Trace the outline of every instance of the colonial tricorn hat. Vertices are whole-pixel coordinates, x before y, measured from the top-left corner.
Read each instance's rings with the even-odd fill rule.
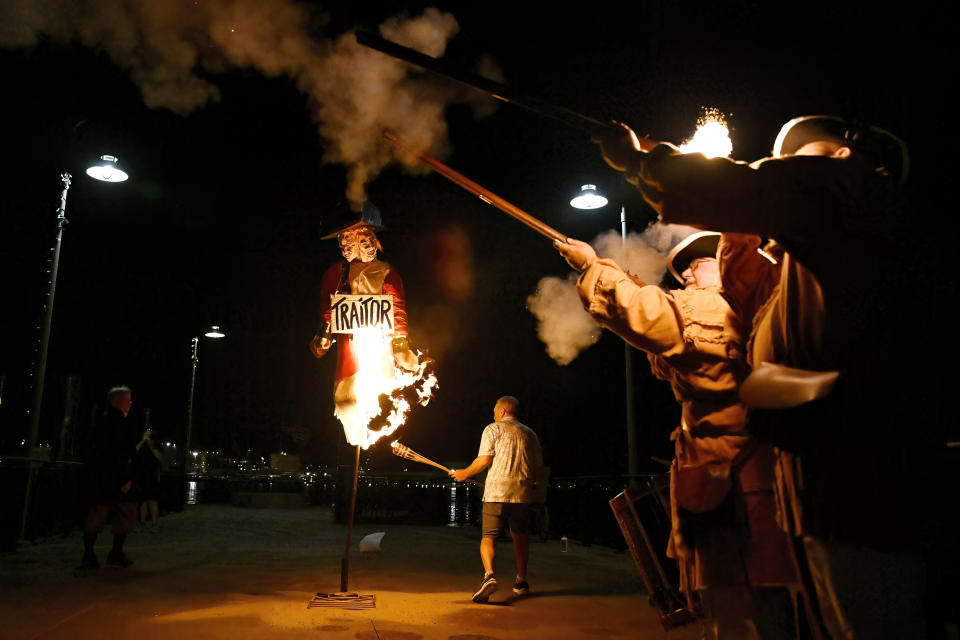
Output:
[[[677,281],[685,285],[685,281],[681,274],[695,258],[715,258],[721,234],[713,231],[702,231],[691,234],[679,242],[669,253],[667,257],[667,268]]]
[[[383,229],[382,217],[377,207],[371,201],[365,201],[362,205],[360,212],[351,210],[334,217],[332,221],[328,224],[324,224],[325,229],[324,234],[321,238],[322,240],[334,238],[341,232],[353,227],[363,225],[368,225],[378,229]]]
[[[901,139],[880,128],[830,115],[804,116],[792,119],[782,127],[774,143],[773,156],[778,157],[792,154],[807,143],[818,141],[830,141],[849,147],[855,156],[863,157],[875,167],[883,170],[896,182],[901,183],[905,181],[909,167],[909,157],[906,145]]]

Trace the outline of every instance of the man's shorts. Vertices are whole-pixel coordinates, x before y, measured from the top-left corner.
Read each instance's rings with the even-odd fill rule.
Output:
[[[528,534],[531,509],[531,504],[523,503],[483,502],[482,517],[482,537],[497,537],[505,524],[509,523],[511,532],[519,534]]]

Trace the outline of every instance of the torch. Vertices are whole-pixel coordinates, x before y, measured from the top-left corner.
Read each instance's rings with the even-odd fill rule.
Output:
[[[452,470],[440,464],[423,456],[397,441],[394,441],[391,445],[392,452],[399,457],[421,463],[429,465],[448,473]],[[484,483],[471,479],[465,481],[482,487]]]

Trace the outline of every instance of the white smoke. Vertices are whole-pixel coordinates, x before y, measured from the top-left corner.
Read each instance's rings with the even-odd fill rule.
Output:
[[[310,100],[313,117],[326,144],[324,160],[347,165],[348,175],[347,197],[357,209],[365,198],[364,187],[394,158],[380,133],[389,127],[410,143],[440,158],[450,151],[444,114],[447,107],[457,102],[474,104],[476,114],[493,102],[452,83],[432,82],[412,71],[409,65],[358,44],[350,31],[332,42],[316,37],[314,25],[325,17],[293,0],[198,0],[178,2],[128,2],[124,0],[4,0],[0,5],[0,46],[29,47],[46,37],[58,42],[77,42],[107,53],[116,65],[126,70],[139,89],[148,108],[165,108],[183,116],[221,97],[214,75],[232,68],[253,68],[269,77],[289,77]],[[459,27],[453,15],[429,7],[419,17],[393,17],[379,26],[381,36],[431,56],[440,57]],[[408,168],[421,172],[423,168],[407,161]]]
[[[527,298],[527,307],[538,319],[538,336],[545,344],[548,355],[561,365],[569,364],[583,350],[599,340],[601,333],[601,328],[582,307],[576,288],[577,273],[570,273],[566,278],[552,277],[544,277],[539,282],[535,293]]]
[[[598,341],[602,329],[584,309],[576,288],[578,274],[570,273],[566,278],[544,277],[539,281],[536,291],[527,298],[527,307],[538,320],[538,337],[544,342],[548,355],[561,365],[569,364],[580,352]],[[628,233],[625,243],[620,234],[613,230],[602,233],[591,242],[598,256],[613,259],[623,270],[648,284],[658,285],[666,270],[666,255],[679,241],[697,230],[691,227],[654,223],[641,233]]]

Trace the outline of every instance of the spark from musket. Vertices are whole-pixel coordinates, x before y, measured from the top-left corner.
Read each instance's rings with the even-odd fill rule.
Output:
[[[698,127],[693,136],[678,147],[682,153],[701,153],[709,158],[730,156],[732,149],[732,142],[730,138],[725,115],[718,108],[704,108],[702,115],[698,119]]]

